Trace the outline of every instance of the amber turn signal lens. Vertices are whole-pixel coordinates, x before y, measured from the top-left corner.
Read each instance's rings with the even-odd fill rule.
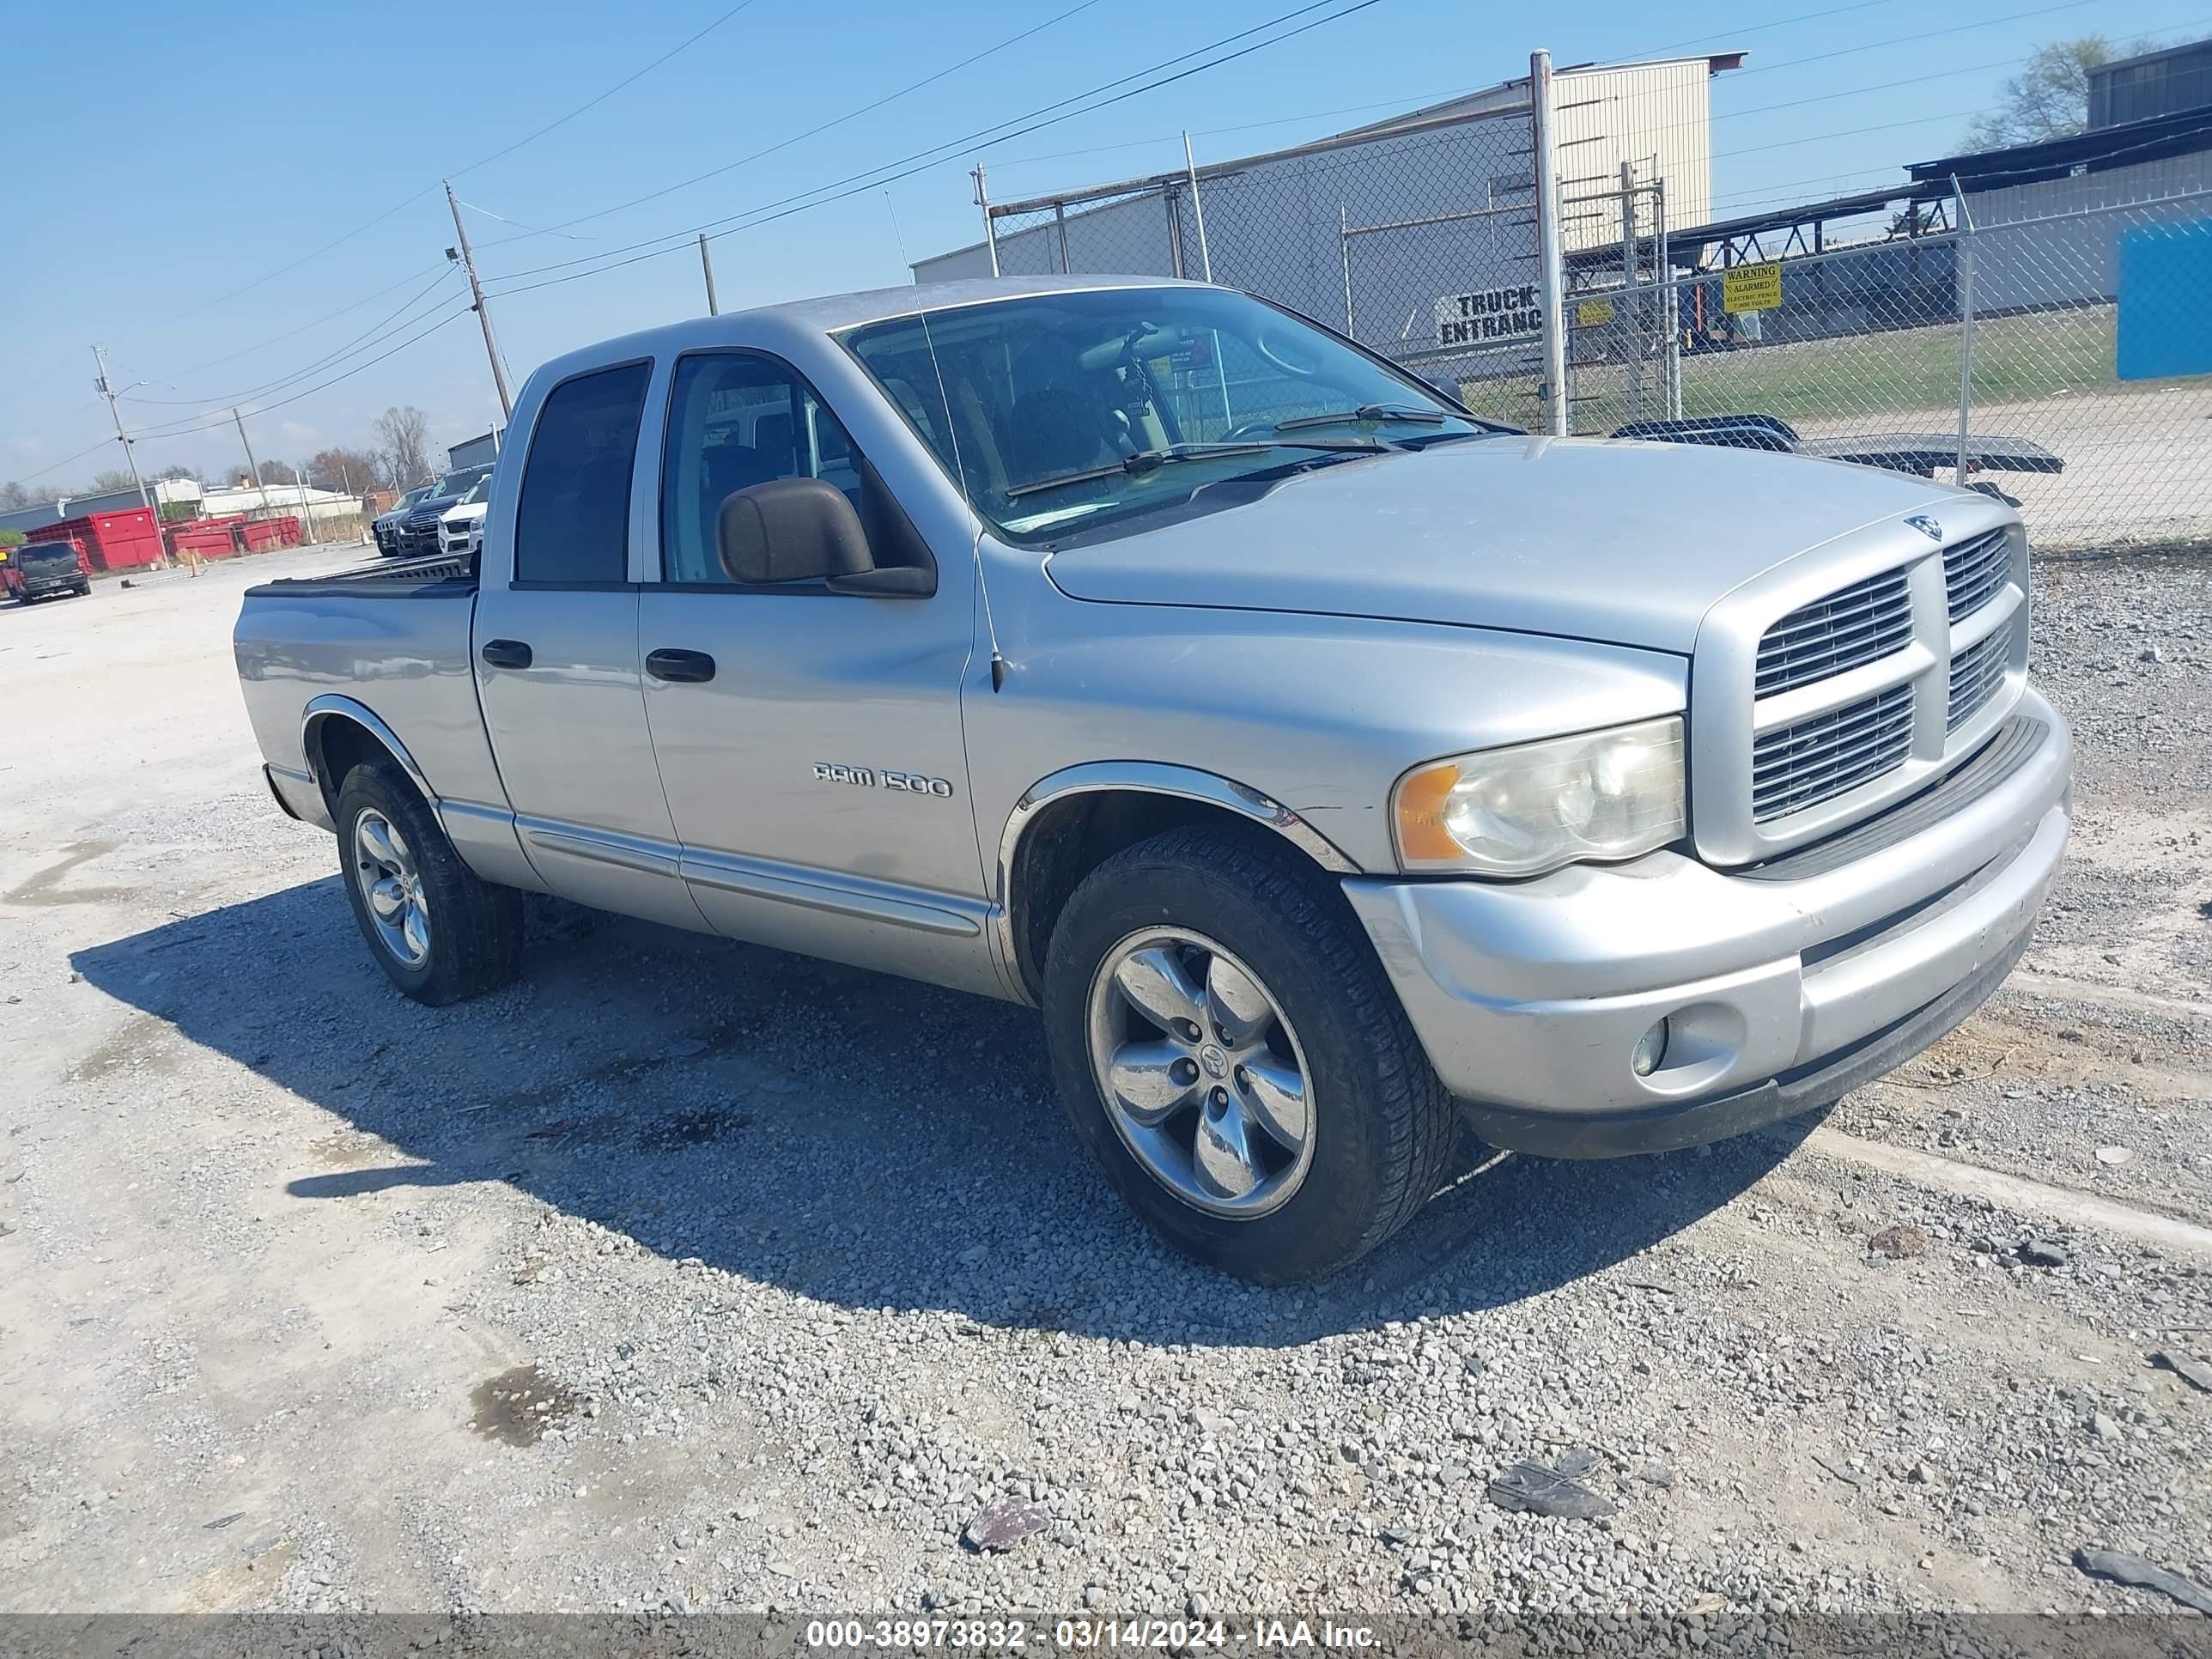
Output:
[[[1455,763],[1443,763],[1413,774],[1401,781],[1397,795],[1398,831],[1400,847],[1407,859],[1444,862],[1460,858],[1462,850],[1443,824],[1445,802],[1462,775]]]

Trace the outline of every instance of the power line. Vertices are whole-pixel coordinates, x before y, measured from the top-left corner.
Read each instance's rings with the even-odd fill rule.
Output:
[[[437,332],[471,313],[465,303],[431,325],[375,356],[357,364],[340,374],[280,400],[258,405],[253,412],[259,414],[286,407],[349,379]],[[182,421],[161,427],[146,428],[133,435],[138,437],[181,437],[197,432],[215,429],[228,423],[227,418],[196,424]]]
[[[1957,33],[1991,27],[2081,8],[2100,0],[2061,0],[2061,3],[1985,20],[1935,29],[1886,40],[1860,44],[1731,73],[1737,79],[1828,60],[1838,57],[1911,44]]]
[[[561,234],[570,227],[593,221],[638,206],[721,175],[872,112],[1011,47],[1098,3],[1100,0],[1080,0],[1079,3],[1003,40],[851,111],[728,163],[642,196],[568,220],[532,234]],[[484,245],[487,249],[524,240],[528,237],[501,238]]]
[[[276,270],[158,323],[147,325],[115,337],[130,338],[185,320],[258,289],[331,251],[388,220],[440,187],[434,183],[418,189],[390,208]],[[743,1],[674,48],[589,101],[503,149],[455,171],[453,176],[475,170],[517,150],[597,106],[708,34],[751,4],[754,0]]]
[[[50,477],[63,468],[94,453],[116,440],[111,436],[104,436],[83,449],[50,465],[47,468],[21,482],[27,485],[34,484],[45,478]]]
[[[1854,0],[1853,3],[1737,28],[1720,33],[1705,35],[1646,49],[1620,58],[1605,60],[1604,67],[1650,58],[1655,53],[1709,44],[1716,40],[1738,39],[1741,36],[1869,9],[1881,4],[1894,3],[1896,0]]]
[[[372,302],[421,276],[444,270],[447,263],[441,260],[434,265],[423,267],[326,315],[276,335],[173,373],[187,375],[233,361],[324,325]]]
[[[420,319],[401,319],[447,278],[453,266],[442,261],[429,282],[416,291],[400,307],[356,337],[313,362],[269,382],[224,394],[173,399],[126,397],[125,401],[151,406],[204,407],[243,402],[301,379],[376,343]]]
[[[452,171],[447,177],[459,177],[508,155],[599,105],[717,30],[754,3],[754,0],[739,0],[739,3],[730,8],[708,25],[599,94],[520,139],[469,165]]]
[[[942,163],[948,155],[980,141],[1001,142],[1087,114],[1219,66],[1379,3],[1381,0],[1359,0],[1331,15],[1074,110],[1065,108],[1112,88],[1322,9],[1334,0],[1317,1],[1200,48],[1010,119],[780,200],[591,256],[495,276],[495,282],[565,270],[572,273],[539,283],[493,290],[495,298],[599,274],[666,254],[699,234],[723,234],[732,228],[749,229],[907,178]],[[596,265],[596,269],[575,271],[579,265]]]

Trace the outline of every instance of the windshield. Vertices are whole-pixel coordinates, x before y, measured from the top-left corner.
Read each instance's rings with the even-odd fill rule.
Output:
[[[438,498],[465,495],[477,484],[489,477],[492,468],[487,465],[458,470],[448,473],[436,485],[434,494]]]
[[[24,565],[57,563],[66,563],[73,567],[77,563],[76,550],[72,544],[66,543],[25,543],[15,550],[14,556]]]
[[[410,490],[401,497],[396,506],[403,507],[410,506],[429,496],[434,487],[426,484]]]
[[[1489,428],[1443,403],[1430,389],[1291,314],[1240,293],[1194,287],[1079,291],[1027,296],[931,313],[863,325],[840,337],[960,484],[976,511],[1010,540],[1034,540],[1183,503],[1212,484],[1333,462],[1380,448],[1468,437]]]

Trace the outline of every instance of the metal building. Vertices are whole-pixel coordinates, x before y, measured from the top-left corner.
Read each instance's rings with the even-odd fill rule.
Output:
[[[2091,69],[2088,72],[2088,126],[2094,131],[2212,105],[2212,39],[2133,56]]]
[[[1745,53],[1730,52],[1609,64],[1585,64],[1554,69],[1553,104],[1559,135],[1564,250],[1571,254],[1622,240],[1618,195],[1624,165],[1638,185],[1662,187],[1666,222],[1674,225],[1698,224],[1709,217],[1712,201],[1710,83],[1714,76],[1741,66]],[[1354,133],[1386,132],[1407,125],[1454,115],[1526,107],[1529,88],[1525,76],[1488,89],[1354,130]]]
[[[1534,196],[1529,147],[1483,125],[1482,117],[1526,118],[1530,92],[1525,77],[1285,149],[1195,167],[1199,202],[1217,244],[1231,215],[1214,205],[1214,193],[1273,194],[1285,206],[1273,231],[1241,232],[1231,246],[1210,246],[1216,281],[1237,282],[1224,268],[1311,269],[1315,314],[1340,322],[1343,306],[1321,299],[1341,286],[1339,229],[1486,213],[1525,212]],[[1624,165],[1675,224],[1707,218],[1711,199],[1709,80],[1742,64],[1742,52],[1555,69],[1553,100],[1559,135],[1565,245],[1568,253],[1621,241],[1619,201]],[[1197,216],[1189,203],[1191,175],[1178,172],[1049,193],[999,208],[996,255],[1002,272],[1037,274],[1063,270],[1199,276]],[[993,249],[982,240],[913,263],[915,280],[928,282],[992,274]]]

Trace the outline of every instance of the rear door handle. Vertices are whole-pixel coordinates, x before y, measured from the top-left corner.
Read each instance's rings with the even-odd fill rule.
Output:
[[[484,642],[480,653],[483,660],[489,665],[499,668],[520,670],[531,667],[533,660],[532,647],[526,642],[506,639],[495,639]]]
[[[645,659],[646,672],[654,678],[674,683],[705,683],[714,678],[716,665],[712,655],[701,652],[684,649],[663,648],[652,651]]]

